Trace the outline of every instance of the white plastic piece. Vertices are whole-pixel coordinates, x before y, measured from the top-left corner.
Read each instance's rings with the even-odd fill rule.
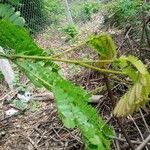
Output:
[[[19,94],[18,92],[17,97],[18,98],[22,101],[27,103],[27,102],[31,100],[31,98],[32,94],[30,92],[27,91],[23,94]]]
[[[3,74],[5,79],[8,84],[10,89],[13,89],[13,83],[15,76],[11,66],[8,60],[6,59],[0,59],[0,72],[1,70]],[[2,47],[0,45],[0,52],[4,53],[4,51]]]
[[[4,113],[8,116],[12,116],[16,114],[17,112],[18,114],[18,110],[17,110],[13,108],[12,108],[8,110]]]

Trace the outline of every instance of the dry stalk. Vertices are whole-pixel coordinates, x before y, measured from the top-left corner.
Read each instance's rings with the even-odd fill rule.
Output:
[[[125,138],[131,149],[134,150],[134,147],[129,138],[128,135],[127,135],[125,130],[123,126],[122,127],[122,123],[120,119],[116,117],[113,118],[117,121],[117,122],[121,130],[121,131]],[[104,75],[105,82],[107,89],[109,98],[111,99],[113,108],[114,108],[115,104],[115,99],[111,89],[108,77],[105,73]]]

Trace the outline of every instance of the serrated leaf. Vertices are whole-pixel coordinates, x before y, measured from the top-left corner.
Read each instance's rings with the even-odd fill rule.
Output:
[[[115,58],[116,54],[116,48],[114,43],[112,39],[109,35],[105,34],[102,34],[98,36],[94,36],[90,37],[87,43],[93,48],[97,51],[100,56],[100,59],[105,60],[103,59],[107,59],[107,60]]]
[[[65,118],[63,121],[64,125],[68,128],[75,128],[75,126],[76,126],[73,118]]]
[[[135,82],[138,80],[138,74],[135,70],[135,68],[134,70],[131,66],[127,66],[129,67],[122,68],[122,72],[126,73],[129,77],[129,79],[130,77],[132,81]]]
[[[91,143],[93,146],[94,144],[98,147],[103,147],[104,150],[106,146],[108,150],[109,148],[109,141],[105,136],[103,132],[105,132],[107,136],[108,135],[107,132],[110,136],[112,133],[110,128],[106,125],[107,126],[103,125],[105,124],[103,120],[97,116],[96,112],[92,107],[88,106],[88,102],[89,96],[88,98],[85,92],[82,93],[83,90],[82,90],[69,82],[64,80],[57,80],[53,88],[53,92],[55,96],[55,100],[57,104],[58,110],[58,111],[63,122],[65,124],[69,127],[78,126],[83,136],[83,137],[87,142],[87,146],[88,148],[88,143]],[[96,138],[97,142],[93,140]],[[104,128],[101,129],[102,126],[104,126]],[[98,142],[98,138],[99,140],[101,142]],[[78,93],[79,91],[80,93],[80,94]],[[63,96],[64,94],[65,96],[65,97]],[[67,121],[67,125],[66,123]]]
[[[128,56],[127,58],[127,62],[128,60],[139,72],[139,73],[143,74],[147,74],[147,72],[146,65],[145,65],[140,61],[142,60],[138,60],[136,57],[132,56]]]
[[[130,63],[131,63],[132,66],[136,68],[131,69],[134,73],[129,72],[125,71],[128,73],[129,77],[134,78],[134,76],[131,74],[135,74],[135,78],[136,79],[133,79],[134,83],[134,85],[122,96],[120,100],[117,104],[114,110],[114,115],[118,116],[116,117],[121,117],[129,115],[131,115],[135,112],[139,110],[139,108],[144,107],[147,101],[148,101],[148,97],[150,93],[150,75],[147,70],[145,66],[141,61],[136,58],[132,56],[128,56],[130,57],[123,57],[119,59],[123,59]],[[124,68],[121,69],[125,70]]]
[[[16,62],[18,66],[22,69],[29,79],[31,79],[31,82],[39,87],[41,87],[41,85],[45,87],[46,89],[51,90],[52,85],[54,81],[61,78],[56,72],[52,72],[49,68],[50,67],[43,67],[40,62],[34,63],[33,63],[29,61],[25,61],[23,62]]]
[[[0,22],[0,45],[5,48],[9,48],[15,50],[14,53],[16,54],[33,55],[41,55],[45,52],[35,44],[29,34],[28,31],[24,30],[26,29],[22,27],[17,27],[17,26],[5,20],[1,19]]]
[[[20,110],[25,110],[27,107],[28,106],[27,103],[24,102],[20,100],[14,100],[12,104],[12,106],[19,109]]]

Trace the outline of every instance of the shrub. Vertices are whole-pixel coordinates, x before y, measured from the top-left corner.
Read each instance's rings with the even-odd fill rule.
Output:
[[[65,25],[67,26],[63,27],[63,30],[66,35],[70,38],[74,38],[78,33],[76,27],[73,25]]]
[[[79,2],[81,3],[77,3],[73,5],[72,9],[73,17],[75,21],[80,21],[85,22],[90,20],[92,15],[92,14],[96,13],[99,9],[99,3],[97,2]]]
[[[114,24],[116,25],[114,26],[121,26],[121,27],[126,25],[127,24],[134,24],[134,25],[138,23],[139,23],[137,19],[138,19],[139,13],[142,2],[141,0],[113,0],[113,1],[107,4],[105,8],[109,11],[107,12],[112,16],[110,17],[109,17],[108,21],[111,25]]]
[[[91,19],[92,14],[97,12],[98,11],[98,7],[97,3],[85,3],[83,6],[83,11],[86,19],[89,20]]]
[[[112,136],[112,131],[111,127],[107,125],[97,113],[93,107],[88,104],[91,95],[81,88],[66,80],[61,77],[58,71],[59,69],[57,65],[50,60],[43,61],[39,59],[39,55],[40,56],[44,56],[48,57],[44,50],[38,47],[32,40],[27,31],[23,28],[19,28],[13,24],[9,22],[4,20],[0,20],[0,45],[4,47],[8,47],[14,51],[10,53],[21,56],[20,54],[24,55],[38,58],[36,61],[15,59],[14,58],[13,63],[17,64],[18,66],[36,86],[40,88],[40,87],[44,86],[48,90],[52,91],[54,93],[55,101],[59,115],[59,116],[66,127],[72,129],[78,127],[82,135],[82,138],[85,143],[85,149],[106,150],[110,150],[110,138],[107,136]]]
[[[50,15],[49,23],[51,24],[55,24],[53,25],[57,24],[64,11],[64,9],[63,4],[61,0],[44,0],[44,8],[46,11],[48,15],[49,17]]]

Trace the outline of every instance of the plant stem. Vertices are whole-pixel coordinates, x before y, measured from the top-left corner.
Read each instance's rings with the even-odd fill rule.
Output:
[[[108,73],[122,75],[127,75],[125,73],[118,71],[111,70],[103,69],[96,67],[95,67],[91,65],[89,65],[85,63],[79,63],[76,65],[78,65],[88,68],[98,71],[104,73]]]
[[[21,55],[8,55],[1,53],[0,52],[0,56],[4,58],[10,59],[14,59],[21,58],[28,59],[43,60],[48,60],[57,61],[69,63],[110,63],[114,61],[112,60],[68,60],[64,59],[56,58],[49,56],[50,57],[44,56],[35,56]]]
[[[48,60],[60,62],[70,63],[84,67],[88,68],[104,73],[108,73],[122,75],[126,75],[125,73],[118,71],[104,69],[93,66],[85,63],[85,61],[81,61],[75,60],[68,60],[56,58],[41,56],[34,56],[18,55],[7,55],[0,53],[0,57],[1,57],[12,60],[19,58],[26,59],[42,60]],[[93,63],[97,62],[101,63],[100,62],[102,63],[107,62],[109,63],[113,61],[114,60],[103,60],[101,61],[86,61],[87,62],[92,62],[90,63],[94,62]]]
[[[105,73],[104,75],[105,83],[107,88],[108,94],[109,97],[112,102],[112,105],[114,109],[115,103],[115,99],[111,89],[110,83],[107,75]],[[121,120],[119,118],[115,117],[116,120],[121,130],[121,131],[125,138],[131,149],[134,150],[133,144],[131,142],[127,134],[126,133],[126,132],[123,126],[122,125]]]
[[[54,58],[52,56],[51,60],[54,61],[64,62],[68,63],[72,63],[76,64],[77,63],[110,63],[114,61],[112,60],[96,60],[92,61],[88,60],[90,61],[84,60],[68,60],[64,59]]]
[[[68,49],[61,53],[53,55],[52,58],[60,57],[61,56],[72,51],[78,50],[78,48],[80,48],[82,46],[86,44],[86,42],[83,42],[74,47]]]

